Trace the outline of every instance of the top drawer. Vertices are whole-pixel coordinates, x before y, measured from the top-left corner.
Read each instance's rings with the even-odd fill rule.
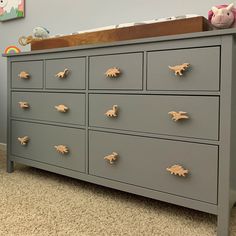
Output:
[[[12,63],[11,74],[11,84],[12,88],[43,88],[43,62],[41,61],[28,61],[26,62],[14,62]]]
[[[100,56],[94,56],[89,58],[89,89],[131,89],[142,90],[143,62],[143,53],[132,53],[130,54],[123,54]],[[114,73],[112,76],[112,68],[117,68],[120,72],[120,74]],[[111,69],[111,73],[108,77],[106,74],[110,68]]]
[[[46,63],[46,88],[51,89],[85,89],[85,58],[71,58],[67,59],[61,59],[47,60]]]
[[[205,48],[183,49],[179,50],[159,51],[149,52],[147,56],[148,60],[147,73],[147,90],[186,90],[219,91],[219,82],[220,60],[220,47],[209,47]],[[188,68],[184,69],[184,63],[188,63],[190,64]],[[178,74],[178,68],[180,71],[181,75]],[[171,66],[173,70],[168,67]]]

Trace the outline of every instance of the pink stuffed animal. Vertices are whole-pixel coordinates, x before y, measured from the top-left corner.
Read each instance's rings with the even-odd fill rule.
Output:
[[[208,13],[208,19],[209,21],[212,25],[214,29],[223,29],[236,27],[236,20],[235,22],[236,16],[236,10],[233,3],[232,3],[228,5],[226,5],[214,6]]]

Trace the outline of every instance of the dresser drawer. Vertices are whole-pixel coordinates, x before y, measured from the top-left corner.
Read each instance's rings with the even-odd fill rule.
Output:
[[[28,92],[12,92],[11,116],[16,117],[27,119],[33,119],[47,121],[52,121],[57,122],[74,124],[85,125],[85,94],[79,94],[57,93],[50,93]],[[28,108],[24,107],[25,103]]]
[[[147,55],[148,64],[147,65],[147,90],[186,90],[219,91],[220,63],[220,47],[208,47],[210,48],[205,48],[183,49],[179,50],[159,51],[149,52]],[[180,72],[184,75],[179,75],[177,70],[184,67],[183,63],[188,63],[190,64],[188,68]],[[171,66],[173,70],[168,67]],[[175,76],[175,70],[177,74]]]
[[[123,54],[100,56],[89,57],[89,89],[131,89],[142,90],[143,64],[143,53],[132,53],[130,54]],[[120,73],[116,73],[116,69],[113,70],[113,68],[117,68]],[[107,70],[111,69],[110,72]]]
[[[95,127],[102,127],[115,129],[136,131],[161,134],[179,136],[207,139],[218,140],[218,127],[219,123],[218,119],[219,105],[219,97],[195,96],[178,96],[156,95],[114,95],[108,94],[90,94],[89,99],[89,109],[90,113],[89,120],[89,125]],[[105,113],[109,112],[113,113],[114,105],[118,106],[117,117],[108,117]],[[181,112],[179,111],[188,112],[179,117],[186,116],[190,118],[177,119],[178,115],[170,114],[170,112]],[[177,121],[172,120],[176,117]]]
[[[191,143],[133,136],[92,131],[90,131],[89,138],[90,143],[89,150],[89,174],[131,184],[172,194],[198,200],[215,204],[217,203],[217,180],[218,158],[218,146]],[[174,165],[181,165],[184,169],[183,173],[187,170],[186,176],[181,176],[181,170],[174,172],[178,175],[171,174],[167,169]]]
[[[43,62],[41,61],[28,61],[26,62],[14,62],[12,63],[11,72],[11,87],[14,88],[36,88],[40,89],[43,88]]]
[[[30,123],[16,121],[12,121],[12,125],[11,144],[11,154],[21,157],[65,168],[78,171],[85,172],[85,131],[81,129],[69,128]],[[57,151],[55,146],[59,146],[60,145],[64,145],[64,151],[69,151],[66,153],[61,153]],[[27,143],[27,139],[23,139],[26,135],[29,138]],[[24,140],[26,144],[24,146]]]
[[[64,59],[46,60],[46,88],[51,89],[85,89],[85,58],[70,58],[68,59]]]

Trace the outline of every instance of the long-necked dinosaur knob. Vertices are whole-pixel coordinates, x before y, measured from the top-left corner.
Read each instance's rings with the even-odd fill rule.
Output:
[[[69,73],[69,69],[65,68],[63,71],[59,72],[55,75],[55,77],[60,78],[66,78]]]
[[[107,117],[117,117],[118,115],[118,105],[113,105],[111,110],[110,108],[105,114]]]

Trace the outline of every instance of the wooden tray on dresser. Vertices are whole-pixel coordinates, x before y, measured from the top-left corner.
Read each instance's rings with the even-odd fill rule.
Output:
[[[111,42],[126,40],[159,36],[181,34],[195,32],[206,31],[210,29],[207,19],[201,16],[196,17],[188,18],[148,24],[139,25],[121,28],[112,29],[86,33],[70,35],[52,38],[36,41],[31,42],[31,50],[38,50],[56,48],[75,46],[89,44]]]

